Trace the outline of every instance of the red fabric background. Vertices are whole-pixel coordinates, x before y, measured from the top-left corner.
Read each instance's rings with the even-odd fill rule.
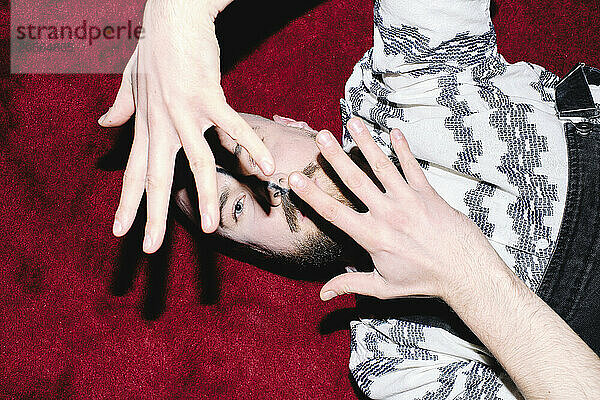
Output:
[[[354,306],[350,297],[323,304],[318,298],[319,284],[293,281],[220,256],[216,272],[218,295],[212,304],[201,301],[198,268],[190,235],[177,224],[172,239],[173,251],[166,274],[165,309],[153,321],[143,317],[142,308],[148,294],[146,263],[141,264],[131,290],[119,297],[110,292],[115,269],[122,268],[118,259],[120,241],[111,235],[112,218],[119,196],[122,171],[103,171],[96,162],[114,146],[121,130],[100,129],[95,120],[110,106],[121,78],[113,75],[8,75],[7,65],[2,65],[0,123],[0,396],[8,398],[115,398],[356,399],[348,375],[349,333],[332,322],[346,314],[332,311]],[[354,63],[369,48],[372,38],[372,3],[367,1],[329,0],[288,21],[245,58],[234,59],[222,82],[229,100],[236,109],[269,117],[275,113],[304,120],[313,126],[341,132],[338,100]],[[501,51],[509,61],[530,60],[563,75],[578,61],[600,66],[600,6],[596,0],[500,0],[494,17]],[[2,61],[8,60],[8,8],[2,7]]]

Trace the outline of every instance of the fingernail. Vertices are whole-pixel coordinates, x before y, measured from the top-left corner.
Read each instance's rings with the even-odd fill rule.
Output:
[[[113,233],[115,236],[119,236],[120,235],[122,231],[122,227],[121,223],[117,220],[115,220],[113,226]]]
[[[270,175],[274,172],[274,167],[273,163],[269,160],[267,159],[263,159],[263,160],[261,163],[261,168],[265,174]]]
[[[349,121],[348,126],[352,131],[356,132],[360,132],[362,128],[362,125],[361,121],[355,118],[354,118]]]
[[[306,186],[306,182],[304,178],[300,176],[300,174],[296,172],[295,172],[290,175],[289,180],[290,185],[300,189],[305,187]]]
[[[98,124],[100,124],[100,125],[104,123],[104,119],[105,120],[108,113],[107,111],[106,113],[101,116],[98,120]]]
[[[325,131],[321,131],[317,136],[317,142],[323,146],[328,146],[332,144],[334,139],[330,132]]]
[[[212,219],[209,214],[202,214],[201,216],[201,220],[204,232],[212,228]]]
[[[148,252],[151,248],[152,244],[152,239],[150,235],[151,234],[146,233],[143,243],[143,248],[144,252]]]
[[[397,141],[401,141],[403,139],[403,135],[399,130],[395,129],[391,131],[391,134],[393,139]]]
[[[323,301],[327,301],[337,296],[337,295],[335,292],[331,291],[327,291],[321,294],[321,298]]]

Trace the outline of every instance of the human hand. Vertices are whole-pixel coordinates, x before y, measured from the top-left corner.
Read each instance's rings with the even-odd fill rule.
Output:
[[[183,146],[196,182],[203,231],[209,233],[217,228],[219,221],[215,164],[213,155],[202,133],[215,124],[226,133],[220,133],[220,139],[225,148],[234,152],[238,144],[250,154],[265,175],[272,174],[275,167],[273,157],[248,124],[227,104],[220,82],[219,48],[215,33],[214,18],[232,0],[149,0],[146,5],[143,20],[143,35],[125,69],[121,85],[113,105],[99,120],[99,124],[106,127],[121,126],[136,112],[134,140],[124,175],[121,195],[113,227],[113,234],[123,236],[131,227],[144,192],[147,193],[147,219],[143,249],[148,253],[156,251],[163,241],[176,155],[179,149]],[[260,173],[249,157],[240,157],[245,170]]]
[[[405,177],[401,175],[396,167],[375,143],[361,119],[352,118],[347,125],[351,134],[385,191],[381,191],[355,163],[346,155],[329,131],[322,131],[316,136],[317,144],[322,154],[335,170],[345,184],[370,210],[365,213],[359,213],[331,198],[301,173],[295,172],[289,176],[289,183],[294,192],[326,219],[344,231],[369,253],[376,268],[371,272],[353,272],[340,275],[327,282],[321,290],[321,298],[326,301],[340,294],[354,293],[378,297],[382,299],[415,295],[437,296],[445,299],[459,286],[465,276],[481,263],[480,257],[498,257],[477,226],[465,216],[448,205],[429,184],[418,163],[410,151],[407,141],[398,129],[391,130],[392,143]]]

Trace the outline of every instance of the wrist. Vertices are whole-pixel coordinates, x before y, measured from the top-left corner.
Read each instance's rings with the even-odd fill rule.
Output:
[[[504,296],[507,292],[511,292],[515,290],[515,285],[519,285],[518,279],[495,252],[486,249],[477,256],[470,260],[466,259],[461,266],[460,273],[453,274],[453,279],[447,281],[445,286],[442,291],[443,295],[442,299],[458,313],[465,311],[470,311],[481,306],[489,301],[490,297]]]
[[[455,234],[463,239],[456,242],[453,263],[446,266],[445,271],[440,281],[440,297],[448,304],[474,301],[478,295],[483,293],[483,286],[493,282],[500,284],[508,285],[514,275],[493,248],[486,237],[474,223],[466,224],[467,229]]]

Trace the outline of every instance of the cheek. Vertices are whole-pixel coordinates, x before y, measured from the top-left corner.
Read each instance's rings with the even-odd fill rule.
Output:
[[[289,251],[295,241],[295,235],[290,231],[283,215],[278,213],[269,215],[265,214],[262,210],[256,210],[254,219],[252,217],[241,226],[229,233],[229,238],[237,242],[244,244],[255,244],[276,252]]]
[[[262,221],[258,221],[250,235],[252,237],[251,241],[264,247],[276,252],[289,252],[295,250],[298,242],[300,242],[311,233],[317,231],[315,224],[309,219],[305,217],[298,218],[298,222],[301,229],[297,232],[291,232],[284,215],[278,210],[277,214],[268,216]]]

